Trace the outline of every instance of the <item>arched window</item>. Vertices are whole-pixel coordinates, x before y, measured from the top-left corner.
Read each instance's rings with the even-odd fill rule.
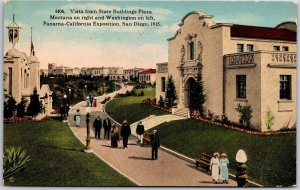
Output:
[[[194,42],[192,40],[189,44],[189,56],[190,60],[194,60],[194,48],[195,50],[194,46]]]

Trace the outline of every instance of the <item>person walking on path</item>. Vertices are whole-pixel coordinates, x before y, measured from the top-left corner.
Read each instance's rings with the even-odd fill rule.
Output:
[[[145,131],[144,128],[144,124],[143,126],[142,121],[140,121],[137,126],[136,131],[137,136],[138,140],[139,143],[140,141],[140,144],[143,144],[143,135]]]
[[[224,181],[227,185],[228,184],[229,178],[228,168],[229,162],[227,158],[227,155],[224,153],[221,154],[220,165],[220,179],[222,179],[224,184]]]
[[[124,120],[124,121],[121,127],[121,135],[123,139],[123,147],[124,149],[129,147],[127,147],[128,143],[128,139],[131,134],[131,131],[130,126],[127,121],[128,120]]]
[[[107,118],[103,120],[104,134],[104,139],[105,139],[106,135],[108,140],[109,140],[111,128],[111,123],[110,119]]]
[[[152,148],[152,160],[156,159],[157,161],[158,157],[158,148],[160,147],[160,143],[159,136],[156,129],[154,129],[153,133],[150,138],[150,140]]]
[[[80,111],[78,108],[77,111],[74,115],[74,120],[76,128],[77,127],[79,127],[81,119],[81,116]]]
[[[214,183],[217,183],[219,179],[219,168],[220,164],[219,159],[219,153],[215,152],[213,155],[212,159],[211,157],[210,165],[210,169],[212,173],[212,178]]]
[[[112,124],[111,135],[111,147],[114,148],[118,147],[119,137],[119,129],[114,125],[116,124]]]
[[[102,126],[102,121],[99,114],[98,116],[97,114],[97,116],[93,123],[93,126],[95,130],[95,139],[101,139],[100,136],[100,134]]]

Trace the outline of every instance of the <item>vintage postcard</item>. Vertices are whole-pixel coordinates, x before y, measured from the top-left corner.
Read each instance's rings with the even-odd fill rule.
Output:
[[[3,51],[3,156],[3,186],[88,187],[231,187],[288,187],[296,185],[296,158],[297,36],[297,3],[290,1],[280,2],[226,1],[34,1],[4,0]]]

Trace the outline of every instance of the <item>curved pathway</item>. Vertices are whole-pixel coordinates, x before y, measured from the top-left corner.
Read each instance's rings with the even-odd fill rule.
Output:
[[[151,160],[151,147],[141,147],[136,142],[136,138],[131,138],[127,149],[123,149],[121,140],[118,148],[110,148],[110,140],[103,140],[104,131],[102,127],[101,136],[101,140],[92,139],[91,144],[92,149],[95,154],[123,175],[127,177],[140,186],[236,186],[236,182],[230,179],[229,184],[213,184],[210,176],[196,169],[195,165],[174,156],[164,151],[159,150],[158,156],[158,160]],[[91,118],[90,125],[91,127],[96,114],[100,114],[102,118],[106,117],[102,111],[103,105],[99,103],[104,99],[104,96],[96,97],[97,101],[97,107],[85,107],[85,100],[75,105],[69,112],[69,124],[71,129],[83,144],[85,144],[86,134],[86,124],[84,115],[88,112],[91,112]],[[73,115],[78,108],[83,116],[80,127],[74,127]],[[127,90],[131,90],[132,86],[123,87],[117,92],[106,95],[112,97],[117,93],[123,93]],[[135,131],[135,126],[131,125],[132,131]],[[91,129],[91,136],[94,137],[94,133]]]

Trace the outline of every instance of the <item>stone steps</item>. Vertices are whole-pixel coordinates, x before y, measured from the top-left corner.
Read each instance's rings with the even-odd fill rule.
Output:
[[[145,130],[147,130],[159,125],[165,122],[175,121],[176,120],[185,119],[185,117],[181,117],[176,115],[169,114],[167,115],[156,116],[152,115],[142,120],[141,120],[145,128]],[[139,122],[134,122],[136,123],[131,124],[132,132],[132,134],[136,136],[136,132],[135,130],[138,123]]]

